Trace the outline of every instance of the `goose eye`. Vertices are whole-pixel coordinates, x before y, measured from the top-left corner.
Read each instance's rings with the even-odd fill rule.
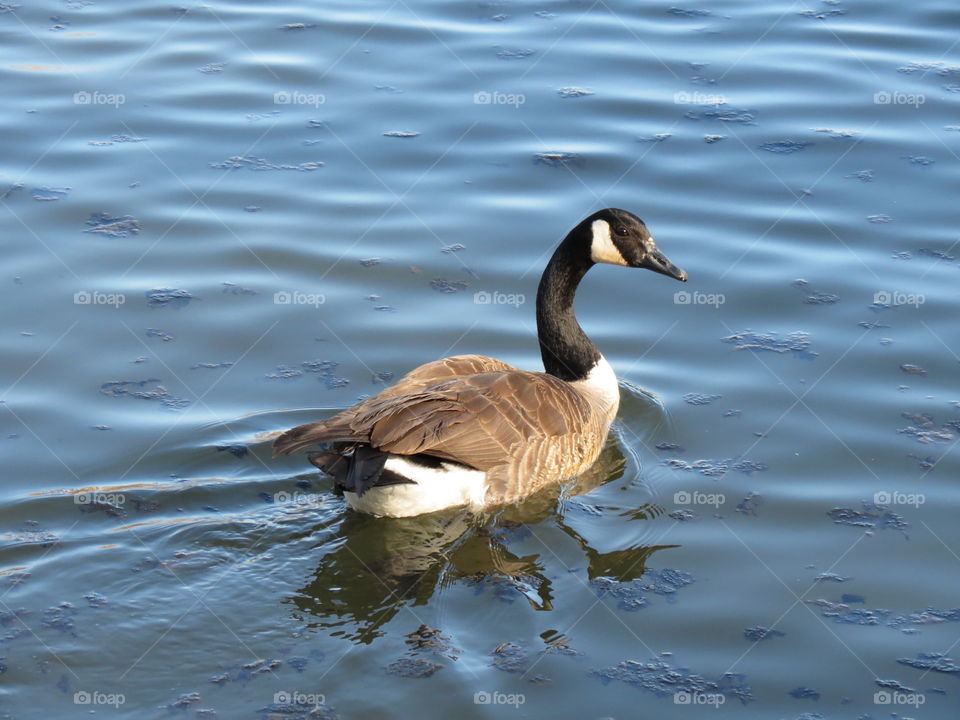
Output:
[[[623,226],[618,226],[615,231],[617,235],[622,236],[627,236],[628,234],[628,230]]]

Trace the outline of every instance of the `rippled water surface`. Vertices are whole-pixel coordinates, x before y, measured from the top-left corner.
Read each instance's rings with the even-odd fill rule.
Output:
[[[958,528],[958,154],[960,147],[960,12],[954,2],[593,2],[216,2],[186,6],[110,0],[0,3],[3,374],[0,590],[0,713],[4,717],[370,718],[374,717],[751,718],[955,718],[960,707],[960,532]],[[539,368],[532,304],[538,275],[553,247],[579,219],[606,205],[636,211],[691,282],[604,265],[586,277],[577,316],[623,380],[619,420],[597,467],[575,483],[479,518],[456,510],[404,521],[354,515],[301,457],[271,459],[268,434],[348,406],[426,360],[472,351]]]

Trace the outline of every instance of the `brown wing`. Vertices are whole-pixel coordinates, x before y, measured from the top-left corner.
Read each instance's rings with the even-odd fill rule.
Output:
[[[486,470],[509,462],[527,445],[545,438],[567,435],[590,421],[590,408],[586,400],[565,382],[547,374],[512,370],[476,374],[446,381],[418,393],[388,399],[369,408],[355,419],[354,429],[367,433],[371,445],[387,452],[405,455],[423,453],[459,462],[481,470]]]
[[[280,435],[274,443],[275,453],[288,454],[320,443],[339,442],[365,442],[369,440],[362,432],[358,435],[354,427],[356,418],[374,406],[378,406],[387,399],[412,395],[444,381],[485,372],[515,370],[512,366],[495,359],[478,355],[460,355],[446,358],[422,365],[406,375],[395,384],[373,397],[326,420],[298,426]]]

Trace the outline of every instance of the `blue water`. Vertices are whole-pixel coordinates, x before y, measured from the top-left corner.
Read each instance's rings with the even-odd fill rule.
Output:
[[[814,2],[660,4],[615,2],[185,4],[54,1],[0,5],[3,255],[2,507],[0,521],[0,717],[116,717],[520,717],[955,718],[958,710],[960,551],[957,437],[960,433],[957,184],[960,143],[960,12],[954,3]],[[301,457],[271,459],[268,434],[349,406],[426,360],[475,351],[527,368],[540,367],[532,309],[537,278],[553,247],[580,218],[609,205],[638,213],[690,283],[609,266],[591,270],[578,296],[577,316],[623,380],[622,409],[605,455],[580,483],[479,518],[458,511],[394,522],[354,515]],[[512,300],[484,305],[477,292]]]

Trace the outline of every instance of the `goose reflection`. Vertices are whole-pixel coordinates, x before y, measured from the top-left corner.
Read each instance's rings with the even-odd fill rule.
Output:
[[[290,601],[307,627],[330,629],[332,634],[360,643],[370,643],[385,632],[380,629],[405,607],[425,606],[437,590],[458,583],[477,586],[478,590],[490,590],[507,601],[523,596],[536,611],[553,610],[555,592],[545,564],[560,561],[545,544],[545,552],[519,556],[507,546],[513,540],[537,536],[537,526],[550,519],[581,548],[590,581],[602,576],[623,582],[641,577],[653,552],[676,545],[644,545],[600,551],[565,518],[565,506],[579,503],[579,496],[623,477],[628,462],[616,435],[612,432],[602,453],[591,469],[566,485],[547,488],[518,505],[479,515],[466,510],[451,510],[410,518],[375,518],[351,512],[346,514],[336,537],[323,544],[325,553],[311,580]],[[663,509],[651,504],[620,513],[627,520],[654,519]]]

